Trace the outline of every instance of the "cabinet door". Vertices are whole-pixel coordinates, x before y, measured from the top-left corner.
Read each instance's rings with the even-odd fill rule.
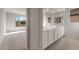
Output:
[[[57,39],[57,34],[58,36],[57,32],[57,28],[55,28],[54,31],[55,36],[54,37],[56,41]]]
[[[60,39],[64,34],[64,26],[59,26],[57,30],[58,30],[58,39]]]
[[[44,50],[47,46],[47,31],[43,31],[43,42],[42,40],[43,44],[42,47]]]
[[[51,30],[49,30],[48,33],[48,45],[52,44],[54,41],[54,33],[53,29]]]
[[[58,31],[57,35],[58,33],[58,40],[61,36],[61,27],[58,27],[57,31]]]
[[[62,26],[61,29],[61,38],[64,34],[64,26]]]

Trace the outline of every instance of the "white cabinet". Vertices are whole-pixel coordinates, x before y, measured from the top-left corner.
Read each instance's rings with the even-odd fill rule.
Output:
[[[43,43],[42,48],[44,49],[48,46],[47,43],[48,42],[47,39],[48,34],[47,36],[47,31],[43,31],[43,39],[42,43],[43,41],[42,45]]]
[[[54,30],[54,34],[56,34],[54,36],[56,42],[57,39],[57,28],[55,28]]]
[[[57,34],[58,40],[61,36],[61,28],[62,27],[58,26],[57,31],[58,32]]]
[[[55,40],[54,35],[54,29],[50,29],[52,30],[48,30],[48,45],[52,44]]]
[[[44,49],[50,45],[58,39],[62,37],[61,36],[65,35],[64,34],[64,26],[59,26],[54,28],[48,29],[43,31],[43,35],[42,44],[42,48]]]
[[[42,43],[43,41],[42,45],[43,50],[44,49],[54,42],[55,40],[55,28],[51,29],[48,30],[44,31],[43,32],[43,40]]]
[[[64,26],[62,26],[61,29],[61,38],[64,34]]]
[[[57,32],[58,39],[62,37],[64,34],[64,26],[58,26],[57,30],[58,34]]]

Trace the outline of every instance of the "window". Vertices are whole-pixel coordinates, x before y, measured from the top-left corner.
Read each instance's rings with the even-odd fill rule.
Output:
[[[24,16],[16,16],[16,27],[22,27],[26,26],[26,17]]]

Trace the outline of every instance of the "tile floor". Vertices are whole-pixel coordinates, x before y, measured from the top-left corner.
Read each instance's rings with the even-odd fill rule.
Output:
[[[48,47],[47,46],[46,50],[79,50],[79,39],[75,39],[67,37],[62,37],[62,38],[58,40],[52,44]]]

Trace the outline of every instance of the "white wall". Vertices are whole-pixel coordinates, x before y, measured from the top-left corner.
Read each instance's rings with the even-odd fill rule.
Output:
[[[50,14],[52,13],[47,14],[43,12],[43,25],[50,26],[55,24],[54,21],[54,17],[63,16],[63,20],[62,21],[66,20],[65,19],[65,15],[64,17],[65,11],[61,11],[63,12],[54,13]],[[51,23],[48,23],[48,19],[46,18],[51,17],[52,19],[51,18]]]
[[[24,15],[26,15],[26,8],[5,8],[6,12],[14,13]]]
[[[46,27],[47,26],[46,22],[47,24],[47,20],[46,13],[43,12],[43,27]]]
[[[64,15],[65,15],[65,23],[64,21],[65,29],[65,34],[67,37],[76,38],[74,39],[79,39],[79,23],[70,23],[70,10],[71,9],[67,8]]]
[[[79,39],[79,23],[70,23],[70,9],[68,8],[67,7],[64,15],[65,17],[64,23],[65,29],[65,34],[67,37],[76,38],[74,39]]]
[[[17,29],[15,29],[16,27],[16,16],[21,16],[20,14],[16,14],[8,12],[6,12],[6,27],[7,31],[12,31]],[[23,16],[25,15],[21,15]],[[20,28],[19,27],[19,29],[20,29]]]
[[[6,20],[5,9],[4,8],[0,8],[0,40],[4,39],[3,38],[6,30]],[[0,42],[1,44],[1,41]]]
[[[42,49],[42,9],[38,8],[31,8],[27,9],[28,11],[28,20],[26,21],[30,22],[28,24],[28,29],[27,27],[28,33],[28,35],[27,33],[28,37],[28,39],[27,37],[29,44],[29,46],[31,50],[37,50]]]
[[[70,23],[67,28],[67,32],[66,36],[71,37],[77,39],[79,39],[79,23]]]
[[[8,13],[7,11],[6,16],[6,28],[7,30],[14,29],[16,25],[15,20],[16,22],[16,14]]]
[[[65,12],[66,11],[61,11],[63,12],[60,12],[52,14],[52,18],[54,19],[54,17],[63,17],[62,21],[64,22],[65,18],[65,14],[64,16]],[[64,25],[63,22],[62,25]]]

